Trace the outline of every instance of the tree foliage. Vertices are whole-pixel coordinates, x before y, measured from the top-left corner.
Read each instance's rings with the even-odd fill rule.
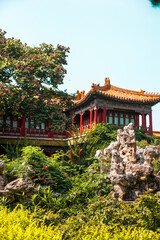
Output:
[[[0,102],[0,108],[4,111],[6,115],[12,115],[20,117],[24,116],[28,117],[29,116],[34,118],[38,122],[48,119],[52,122],[58,120],[64,120],[65,116],[63,113],[64,109],[71,105],[71,97],[65,92],[58,90],[58,85],[63,84],[64,75],[66,74],[66,70],[64,67],[67,63],[66,59],[69,52],[69,48],[59,45],[55,48],[50,44],[43,43],[36,47],[31,47],[26,44],[24,44],[19,40],[12,38],[6,38],[6,32],[0,31]]]
[[[160,0],[150,0],[153,6],[156,6],[160,5]]]

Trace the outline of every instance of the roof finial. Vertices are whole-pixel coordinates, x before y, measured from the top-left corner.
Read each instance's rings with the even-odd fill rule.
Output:
[[[85,95],[85,90],[84,90],[80,92],[79,91],[78,89],[76,93],[77,93],[76,99],[78,100],[82,99]]]
[[[105,86],[111,87],[109,86],[111,86],[109,77],[106,77],[105,80]]]

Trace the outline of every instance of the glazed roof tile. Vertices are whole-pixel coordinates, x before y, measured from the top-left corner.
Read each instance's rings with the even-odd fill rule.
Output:
[[[77,95],[75,100],[74,101],[75,104],[79,104],[83,102],[86,98],[97,93],[106,97],[123,101],[134,102],[147,103],[156,103],[160,101],[160,94],[158,93],[149,93],[141,89],[140,90],[140,91],[129,90],[127,89],[117,87],[110,84],[110,82],[109,78],[105,78],[105,83],[102,87],[98,84],[92,84],[92,88],[86,95],[84,90],[81,92],[77,91]]]

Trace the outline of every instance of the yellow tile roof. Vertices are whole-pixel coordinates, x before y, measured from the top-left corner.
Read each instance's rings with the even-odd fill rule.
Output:
[[[105,82],[104,86],[100,86],[99,84],[92,84],[92,87],[90,91],[86,94],[85,95],[85,91],[81,92],[77,91],[77,95],[75,100],[74,101],[75,104],[78,104],[82,102],[90,95],[92,95],[96,93],[106,96],[113,99],[113,98],[119,100],[117,99],[124,101],[133,102],[150,103],[156,103],[160,101],[160,94],[158,93],[149,93],[141,89],[139,90],[141,91],[135,91],[121,88],[111,85],[110,82],[109,78],[105,78]]]

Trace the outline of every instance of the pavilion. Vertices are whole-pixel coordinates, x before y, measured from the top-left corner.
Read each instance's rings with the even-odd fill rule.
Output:
[[[121,126],[128,125],[131,121],[136,129],[138,129],[141,127],[144,129],[144,133],[151,135],[153,134],[152,119],[152,107],[160,101],[160,94],[156,93],[149,93],[143,90],[137,91],[129,90],[111,85],[109,78],[105,78],[105,82],[103,86],[100,86],[100,84],[93,84],[90,90],[86,95],[84,91],[81,92],[77,91],[77,95],[74,101],[74,107],[72,119],[73,123],[78,127],[81,133],[87,129],[91,129],[97,123],[101,123],[106,122],[117,126]],[[147,128],[146,120],[148,116],[149,125]]]

